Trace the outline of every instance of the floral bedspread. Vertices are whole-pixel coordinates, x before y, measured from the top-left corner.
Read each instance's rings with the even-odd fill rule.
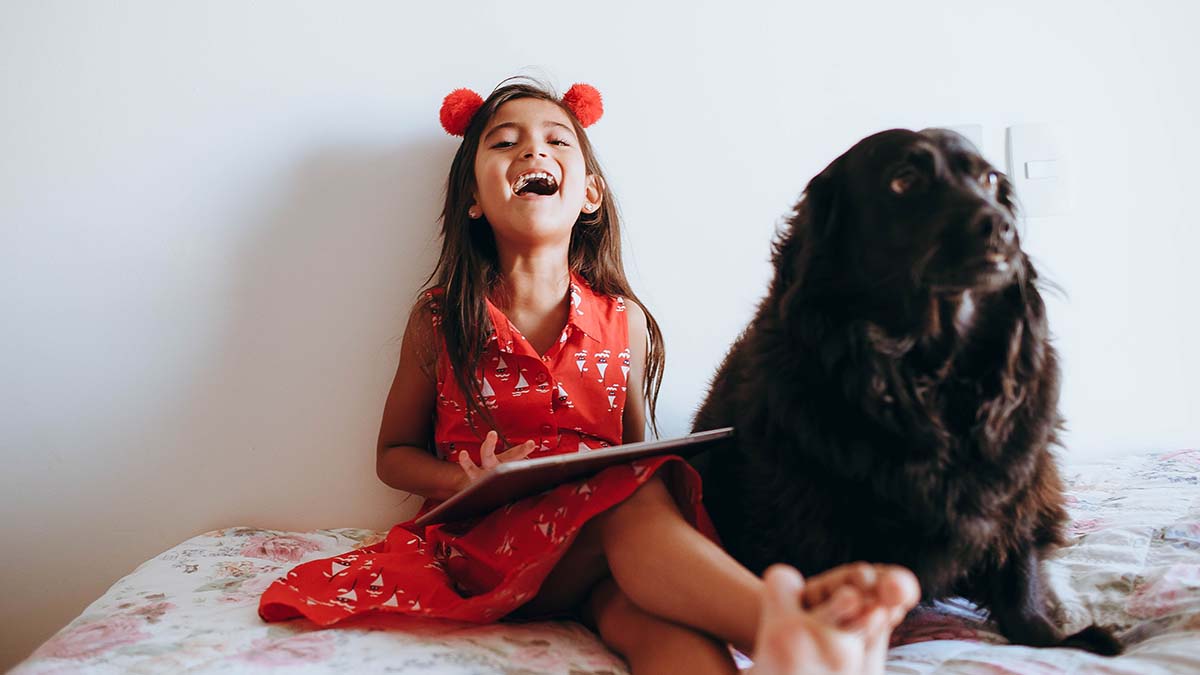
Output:
[[[300,561],[326,557],[377,541],[384,533],[349,528],[295,533],[238,527],[198,535],[144,563],[120,581],[14,670],[15,674],[60,673],[250,672],[282,668],[298,672],[490,673],[575,675],[628,672],[623,662],[603,646],[586,628],[571,622],[505,623],[481,626],[395,616],[363,617],[323,631],[304,620],[266,625],[256,616],[258,594],[275,578]],[[1127,653],[1111,660],[1072,650],[1008,646],[979,613],[964,601],[953,601],[917,609],[895,633],[887,673],[1055,674],[1078,673],[1149,675],[1156,673],[1200,673],[1200,451],[1189,450],[1067,466],[1063,473],[1068,482],[1072,543],[1047,564],[1053,585],[1065,608],[1062,623],[1071,632],[1093,622],[1116,626]]]

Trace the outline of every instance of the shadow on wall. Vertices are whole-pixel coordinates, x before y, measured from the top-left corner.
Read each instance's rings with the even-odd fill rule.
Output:
[[[384,486],[375,476],[374,455],[381,412],[395,369],[403,330],[411,306],[435,262],[445,177],[455,148],[444,139],[426,138],[384,151],[374,146],[324,148],[311,153],[289,173],[276,199],[259,197],[259,203],[273,204],[260,214],[249,214],[238,253],[211,280],[224,286],[217,308],[220,321],[186,399],[177,411],[186,431],[177,439],[178,457],[164,457],[163,471],[187,482],[191,503],[202,504],[205,512],[186,534],[233,525],[255,525],[285,529],[324,527],[388,527],[417,508],[420,502]]]
[[[82,570],[76,558],[48,548],[27,548],[20,563],[28,578],[5,591],[13,609],[25,618],[0,640],[5,669],[51,635],[136,565],[202,531],[240,525],[296,530],[331,527],[386,528],[415,512],[421,502],[385,486],[375,477],[374,456],[380,415],[396,366],[404,325],[416,295],[436,261],[444,182],[455,146],[445,138],[425,137],[381,150],[379,145],[318,147],[283,174],[246,187],[248,209],[211,224],[191,223],[179,238],[191,237],[189,257],[177,263],[196,271],[182,287],[156,279],[166,303],[144,325],[127,329],[155,348],[123,362],[145,366],[125,373],[131,381],[109,383],[114,414],[91,433],[90,452],[104,455],[104,472],[60,502],[70,516],[52,524],[58,538],[87,553],[89,564]],[[49,597],[38,591],[70,578],[73,586]]]

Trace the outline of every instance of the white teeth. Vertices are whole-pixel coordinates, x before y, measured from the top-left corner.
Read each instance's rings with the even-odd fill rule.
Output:
[[[536,171],[523,174],[516,179],[512,186],[513,193],[517,193],[527,185],[532,180],[540,179],[548,181],[552,184],[556,184],[556,179],[547,172]]]

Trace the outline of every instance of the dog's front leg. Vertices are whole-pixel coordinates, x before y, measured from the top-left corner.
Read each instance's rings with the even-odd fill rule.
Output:
[[[1059,646],[1076,648],[1103,655],[1116,655],[1122,651],[1121,645],[1108,629],[1092,625],[1070,636],[1065,636],[1049,617],[1052,596],[1048,596],[1040,567],[1040,557],[1035,550],[1023,550],[1012,554],[989,583],[987,605],[1002,634],[1013,643],[1037,647],[1050,647]]]
[[[1032,551],[1019,551],[1009,556],[1005,564],[990,578],[985,578],[984,582],[988,585],[986,602],[993,620],[997,623],[1001,633],[1013,643],[1037,647],[1056,646],[1062,642],[1064,635],[1047,616],[1047,604],[1036,553]]]

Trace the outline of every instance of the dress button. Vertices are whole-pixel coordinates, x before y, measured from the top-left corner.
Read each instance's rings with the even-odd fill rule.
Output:
[[[541,432],[544,434],[550,434],[553,430],[553,426],[549,424],[545,424],[541,426]]]
[[[541,383],[546,382],[548,378],[547,374],[543,372],[539,372],[535,378],[536,382]]]

